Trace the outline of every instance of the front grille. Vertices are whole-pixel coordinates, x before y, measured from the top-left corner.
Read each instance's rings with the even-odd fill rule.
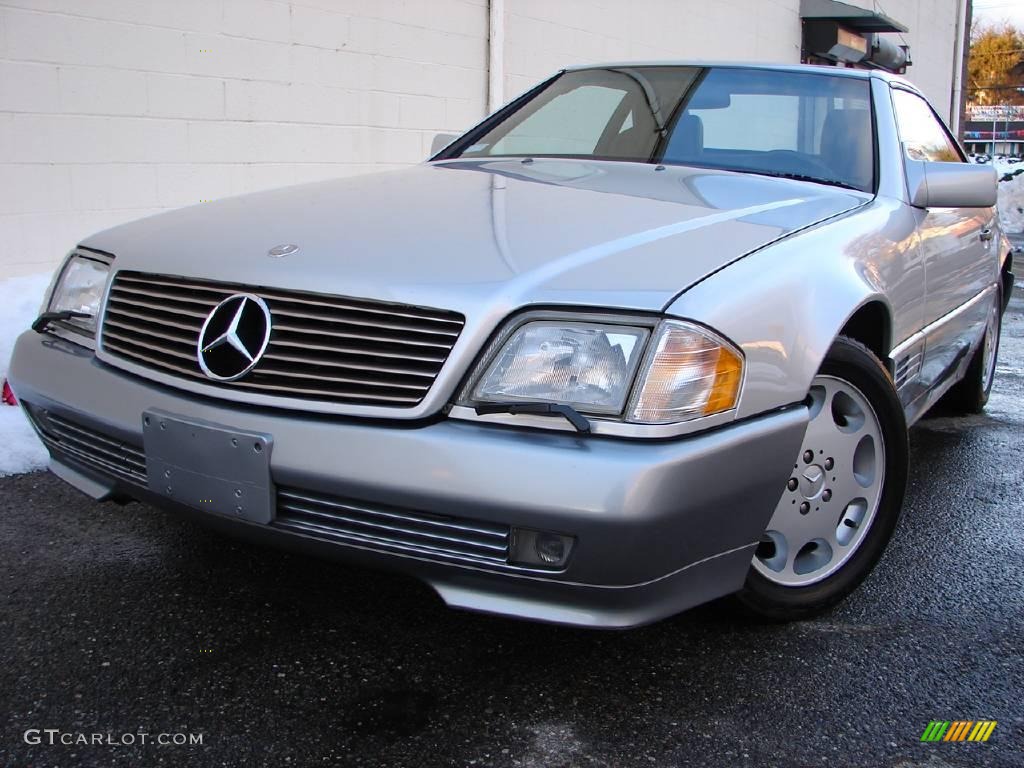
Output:
[[[401,408],[413,407],[422,401],[443,366],[463,327],[464,316],[448,311],[303,292],[246,286],[132,272],[119,272],[111,287],[102,326],[102,349],[122,359],[165,374],[250,393],[307,400]],[[230,295],[244,291],[264,299],[272,315],[272,331],[266,352],[251,372],[237,381],[216,381],[203,375],[197,359],[197,344],[202,325],[213,308]]]
[[[53,452],[65,454],[87,466],[124,481],[143,486],[147,485],[146,464],[142,449],[110,437],[77,423],[72,422],[49,411],[30,408],[29,412],[45,446]]]
[[[438,516],[381,505],[353,501],[314,492],[279,486],[277,490],[277,514],[275,522],[278,526],[317,537],[376,548],[430,556],[443,556],[480,562],[505,564],[508,560],[510,531],[508,526],[454,517]]]

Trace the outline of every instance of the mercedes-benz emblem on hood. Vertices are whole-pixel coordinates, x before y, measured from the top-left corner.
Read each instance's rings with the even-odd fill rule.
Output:
[[[282,244],[271,248],[268,252],[268,256],[275,258],[280,258],[292,255],[299,251],[299,246],[292,244]]]
[[[203,372],[210,378],[221,381],[232,381],[240,378],[252,370],[262,357],[269,342],[271,330],[271,314],[266,304],[260,297],[250,294],[235,294],[221,301],[207,316],[200,333],[197,348],[198,362]]]

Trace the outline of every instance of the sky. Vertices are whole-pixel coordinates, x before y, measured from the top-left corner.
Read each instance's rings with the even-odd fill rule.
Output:
[[[1019,28],[1024,29],[1024,0],[974,0],[973,7],[973,17],[975,21],[998,22],[1005,20],[1009,20]]]

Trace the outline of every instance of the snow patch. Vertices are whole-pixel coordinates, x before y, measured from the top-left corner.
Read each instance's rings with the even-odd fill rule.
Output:
[[[30,327],[38,312],[51,276],[47,273],[11,278],[0,280],[0,379],[6,375],[15,340],[24,331]],[[44,468],[48,461],[48,454],[28,422],[21,408],[0,405],[0,476],[32,471]]]
[[[45,468],[48,463],[48,453],[37,436],[20,407],[0,406],[0,477],[8,475],[29,472]]]
[[[986,162],[993,167],[999,179],[1003,179],[1007,175],[1012,175],[1011,179],[1007,181],[1000,181],[997,188],[998,192],[997,207],[1001,227],[1004,232],[1010,234],[1024,234],[1024,162],[1016,158],[1011,163],[1009,158],[995,158]],[[975,162],[973,154],[969,159]]]
[[[30,327],[38,312],[50,280],[50,273],[43,273],[0,280],[0,376],[5,376],[15,341],[19,335]]]
[[[1000,181],[998,187],[998,208],[1000,221],[1005,232],[1015,234],[1024,233],[1024,172],[1015,176],[1009,181]]]

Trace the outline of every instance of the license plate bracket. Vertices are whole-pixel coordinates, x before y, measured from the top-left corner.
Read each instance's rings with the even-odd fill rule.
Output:
[[[275,494],[270,472],[270,457],[273,445],[272,436],[265,433],[236,429],[151,408],[143,413],[143,438],[149,488],[153,492],[194,508],[251,522],[267,524],[272,520]]]

